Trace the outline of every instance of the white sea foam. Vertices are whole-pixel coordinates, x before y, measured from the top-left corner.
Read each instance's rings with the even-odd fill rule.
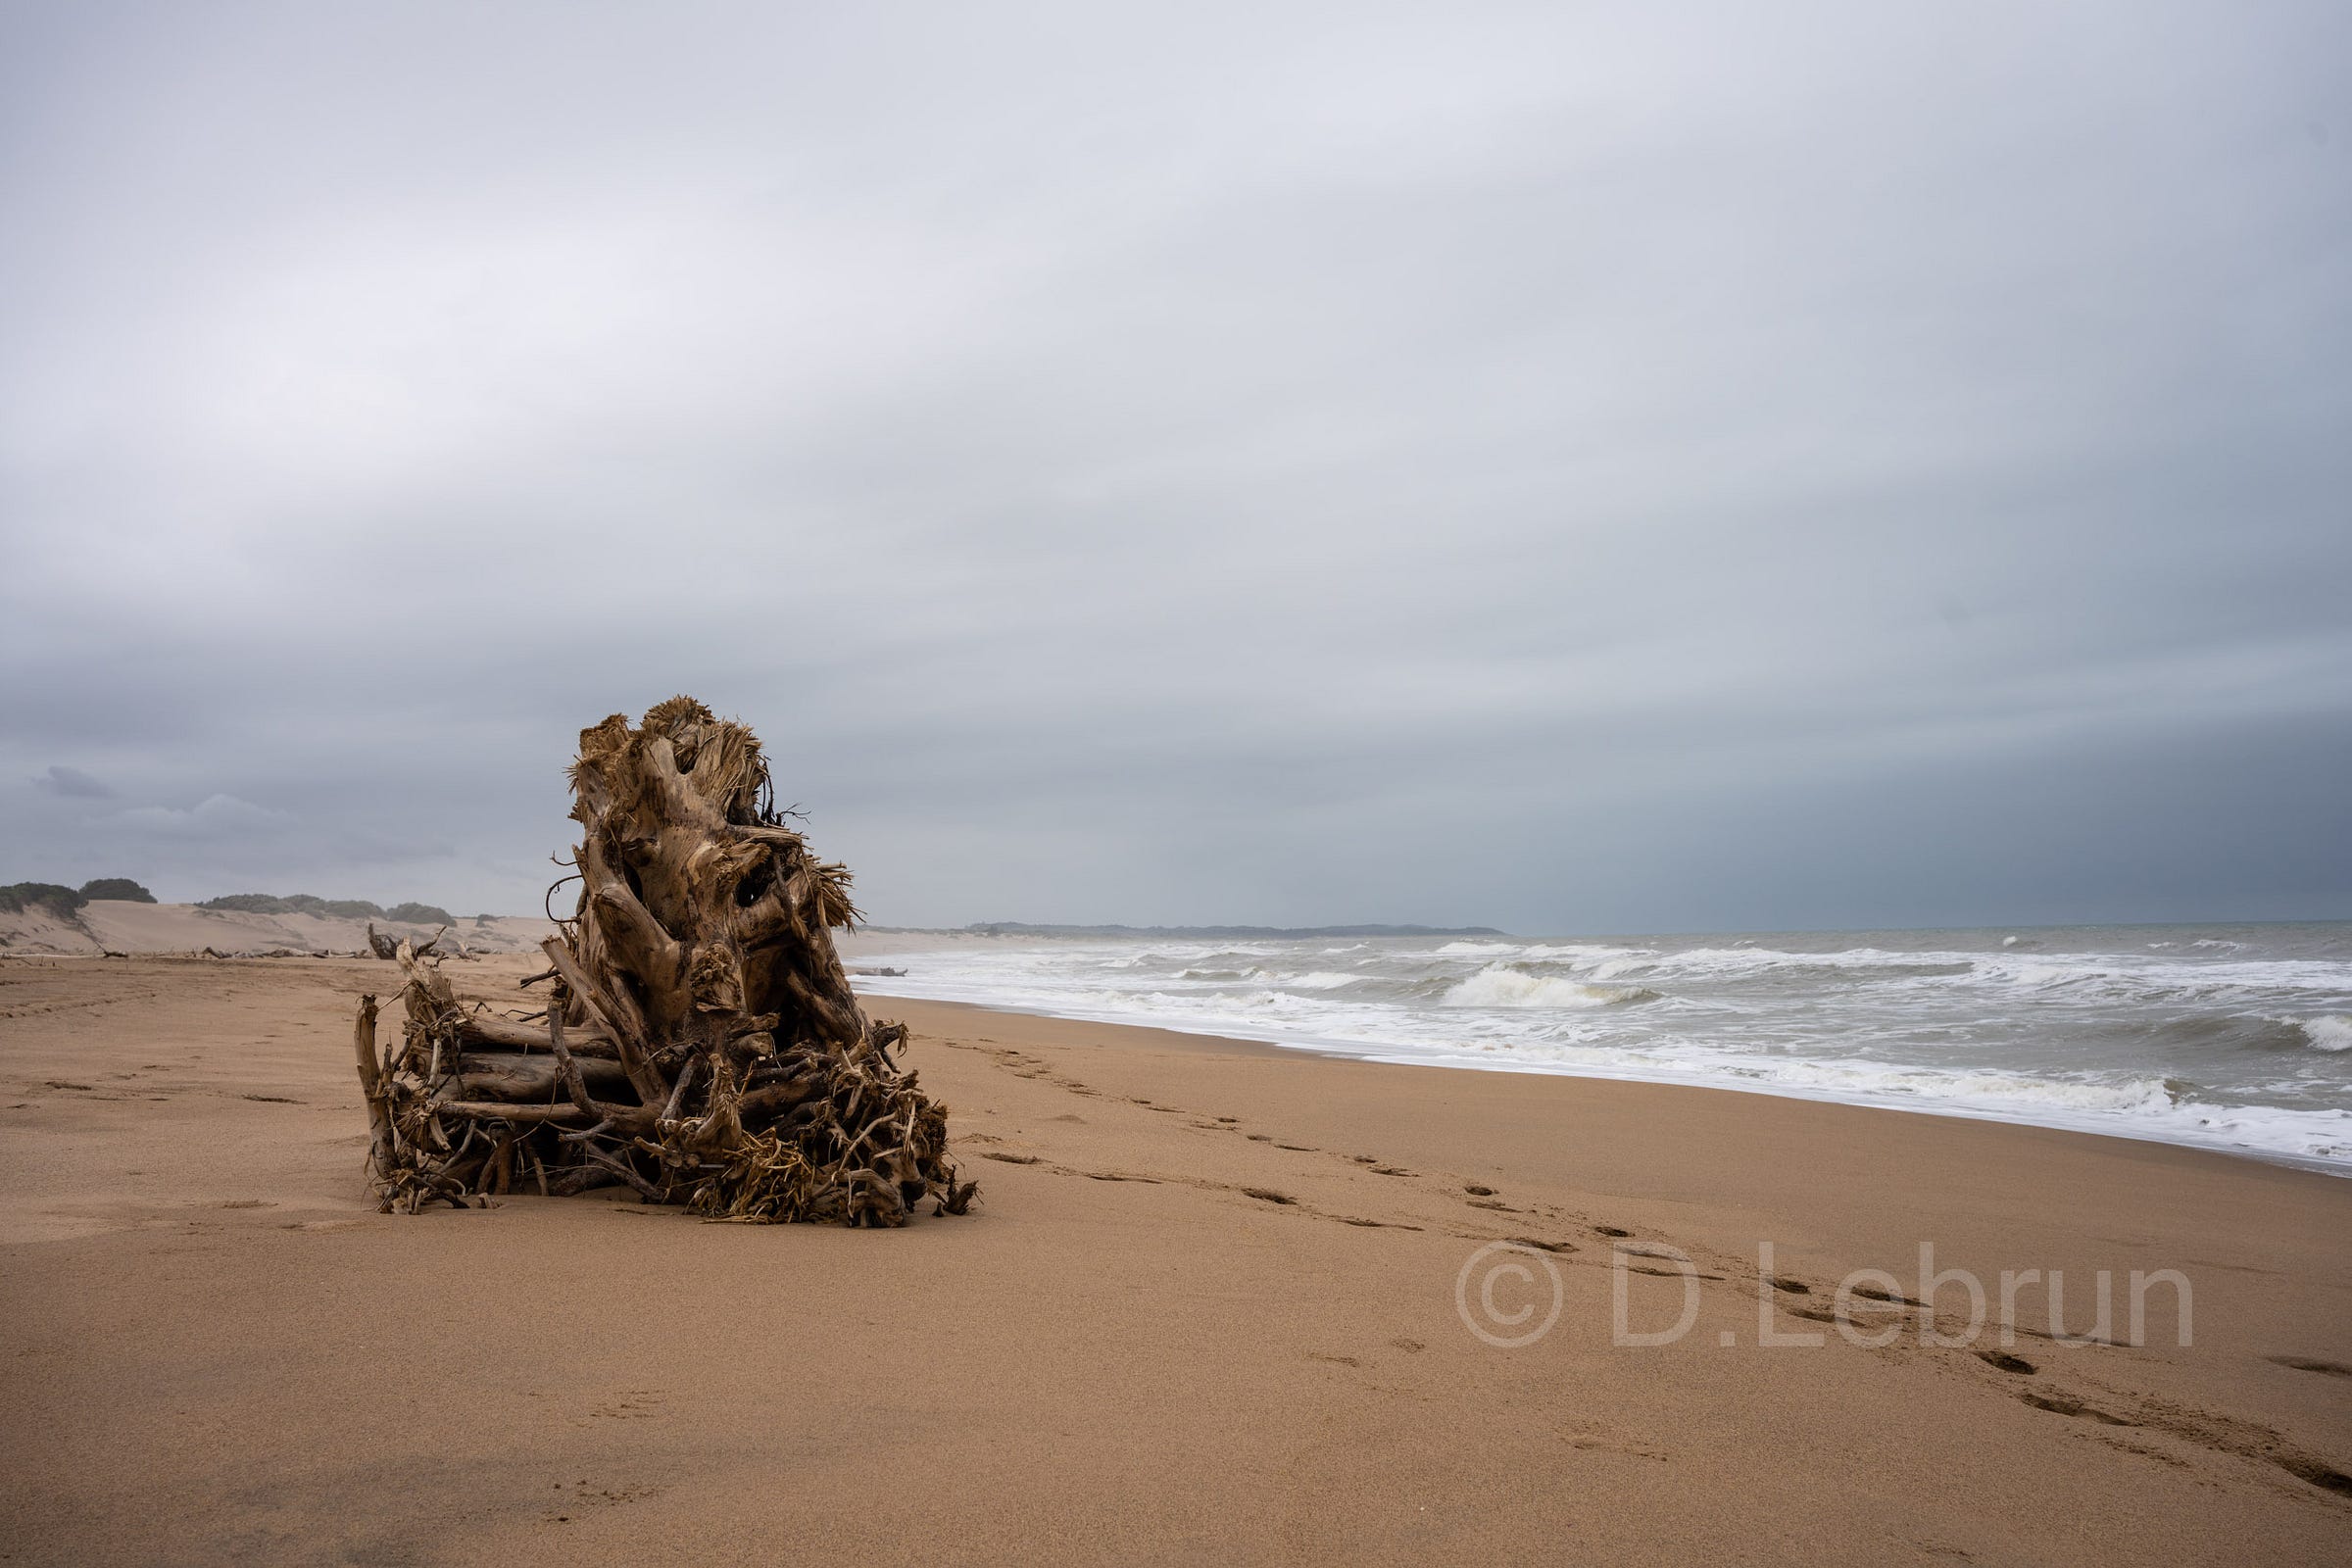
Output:
[[[2312,1046],[2322,1051],[2332,1053],[2352,1051],[2352,1015],[2328,1014],[2295,1020]]]
[[[1535,975],[1509,965],[1493,964],[1451,986],[1443,996],[1445,1005],[1466,1007],[1553,1008],[1603,1006],[1618,1004],[1654,1000],[1659,994],[1646,988],[1595,985],[1559,977]]]

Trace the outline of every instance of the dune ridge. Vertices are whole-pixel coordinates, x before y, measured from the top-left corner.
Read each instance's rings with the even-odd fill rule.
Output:
[[[0,912],[0,956],[96,956],[107,954],[213,953],[225,956],[262,956],[280,953],[301,954],[366,955],[368,921],[306,913],[267,914],[176,904],[93,899],[68,920],[43,907]],[[503,916],[485,920],[463,916],[451,928],[443,950],[484,955],[530,952],[555,929],[545,918]],[[441,928],[436,924],[381,919],[374,922],[377,931],[423,940]]]

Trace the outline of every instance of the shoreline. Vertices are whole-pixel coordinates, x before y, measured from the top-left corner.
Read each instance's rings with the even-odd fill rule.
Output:
[[[2027,1122],[1936,1107],[1869,1103],[1762,1088],[1497,1065],[1440,1063],[1357,1054],[1350,1050],[1254,1039],[1185,1026],[1040,1011],[959,1000],[914,998],[860,992],[869,1014],[903,1020],[923,1037],[969,1031],[982,1020],[1027,1039],[1063,1038],[1058,1026],[1068,1026],[1070,1044],[1084,1037],[1109,1047],[1143,1043],[1154,1051],[1269,1061],[1303,1061],[1428,1076],[1413,1089],[1443,1090],[1453,1075],[1582,1085],[1607,1106],[1607,1113],[1658,1123],[1725,1125],[1746,1118],[1768,1123],[1777,1117],[1750,1104],[1757,1100],[1825,1113],[1822,1125],[1877,1132],[1868,1142],[1905,1142],[1901,1129],[1877,1126],[1884,1115],[1913,1119],[1938,1131],[1914,1135],[1938,1141],[1946,1128],[1966,1142],[1969,1128],[2015,1136],[2032,1144],[2060,1148],[2080,1145],[2084,1157],[2183,1163],[2184,1168],[2248,1169],[2323,1178],[2331,1186],[2352,1175],[2352,1169],[2309,1164],[2261,1152],[2090,1129]]]
[[[882,989],[892,977],[872,977],[878,984],[857,986],[861,1001],[969,1008],[1017,1016],[1087,1023],[1101,1028],[1152,1030],[1299,1055],[1379,1065],[1686,1089],[2046,1131],[2185,1150],[2352,1180],[2352,1152],[2335,1158],[2293,1153],[2212,1138],[2203,1140],[2113,1126],[2097,1116],[2031,1118],[1946,1100],[1904,1103],[1782,1084],[1720,1082],[1692,1077],[1650,1076],[1579,1065],[1543,1064],[1514,1058],[1427,1060],[1370,1044],[1303,1036],[1287,1039],[1232,1034],[1212,1025],[1072,1008],[1057,1010],[963,998],[906,997]]]
[[[759,1557],[1030,1560],[1366,1561],[1740,1558],[1855,1565],[1926,1558],[2053,1562],[2328,1561],[2352,1547],[2352,1187],[2316,1173],[2177,1146],[1678,1085],[1375,1063],[1251,1042],[901,998],[867,1003],[911,1027],[905,1059],[949,1106],[956,1156],[983,1185],[975,1211],[886,1232],[706,1224],[604,1193],[406,1217],[376,1214],[360,1172],[366,1125],[349,1054],[352,1006],[392,978],[372,961],[138,959],[0,964],[0,1549],[16,1560],[702,1562]],[[527,958],[450,966],[460,996],[520,1005]],[[352,1347],[416,1346],[397,1380],[360,1375]],[[1993,1298],[1968,1338],[1969,1278]]]

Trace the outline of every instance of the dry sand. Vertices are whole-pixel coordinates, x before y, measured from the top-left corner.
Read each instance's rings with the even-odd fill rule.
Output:
[[[12,1562],[1138,1561],[2345,1562],[2352,1552],[2352,1182],[2156,1145],[1699,1090],[1353,1063],[1193,1037],[913,1003],[874,1004],[915,1026],[910,1059],[954,1108],[960,1152],[985,1182],[978,1211],[891,1233],[717,1226],[602,1197],[382,1218],[362,1194],[363,1121],[347,1045],[353,996],[391,984],[386,964],[136,958],[0,961],[0,1238],[5,1248],[5,1559]],[[2014,1369],[1919,1342],[1917,1310],[1859,1302],[1895,1343],[1862,1349],[1811,1319],[1850,1269],[1884,1266],[1914,1295],[1922,1240],[1944,1269],[2066,1271],[2071,1327],[2084,1326],[2094,1271],[2179,1269],[2194,1288],[2193,1346],[2178,1346],[2171,1289],[2152,1291],[2145,1348],[2051,1344],[2038,1287],[2022,1296]],[[1561,1307],[1548,1335],[1518,1349],[1483,1344],[1457,1307],[1457,1274],[1483,1243],[1517,1237],[1553,1246]],[[1670,1325],[1685,1291],[1668,1248],[1696,1259],[1697,1323],[1671,1347],[1612,1345],[1611,1286],[1624,1283],[1634,1329]],[[1494,1298],[1506,1315],[1550,1298],[1542,1263],[1524,1252]],[[452,969],[461,991],[491,996],[525,968],[510,958]],[[1758,1348],[1759,1298],[1776,1332],[1825,1331],[1819,1348]],[[1809,1296],[1759,1288],[1758,1242]],[[1956,1285],[1936,1299],[1955,1332],[1966,1308]]]

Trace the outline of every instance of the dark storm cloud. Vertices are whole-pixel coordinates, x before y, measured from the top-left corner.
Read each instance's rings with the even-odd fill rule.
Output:
[[[760,727],[814,829],[881,919],[1445,919],[1547,929],[2352,913],[2352,843],[2334,800],[2351,727],[2352,181],[2340,7],[1717,7],[1665,20],[1601,8],[1066,8],[883,14],[764,8],[20,9],[0,67],[0,498],[8,776],[0,876],[139,875],[169,898],[254,887],[530,908],[566,829],[561,770],[581,725],[686,689]],[[75,757],[118,797],[77,798],[42,770]]]

